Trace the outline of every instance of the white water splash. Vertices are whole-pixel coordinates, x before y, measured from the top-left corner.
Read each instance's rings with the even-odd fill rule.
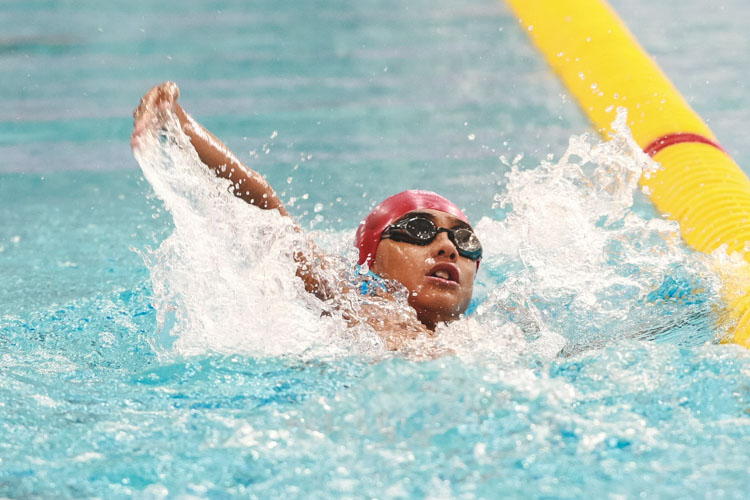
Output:
[[[321,345],[329,345],[330,330],[339,328],[333,318],[321,318],[322,308],[303,288],[301,281],[295,277],[296,268],[291,257],[293,249],[304,251],[309,248],[309,241],[293,230],[291,221],[275,211],[263,211],[231,195],[229,181],[217,177],[201,163],[189,141],[172,116],[164,129],[152,131],[135,153],[144,175],[173,217],[174,231],[158,248],[142,253],[150,270],[154,291],[154,303],[163,332],[172,336],[173,346],[168,346],[171,337],[165,335],[158,341],[160,350],[170,347],[175,354],[190,355],[211,351],[251,353],[261,355],[297,354]]]
[[[439,328],[436,338],[418,339],[406,355],[420,358],[452,353],[466,359],[494,359],[510,362],[529,355],[548,359],[556,355],[566,343],[584,343],[637,335],[646,326],[660,319],[660,310],[645,298],[675,272],[690,280],[700,278],[709,289],[716,283],[700,258],[681,245],[677,224],[658,218],[644,218],[632,210],[640,175],[658,167],[635,144],[620,114],[611,140],[602,142],[587,134],[572,137],[567,151],[556,164],[545,162],[533,169],[511,168],[504,193],[495,196],[497,206],[513,208],[504,221],[483,217],[476,228],[486,250],[479,277],[479,295],[485,295],[473,316]],[[174,219],[174,231],[157,249],[143,252],[153,283],[155,305],[164,336],[155,341],[157,350],[186,356],[212,351],[269,356],[288,355],[385,354],[383,341],[366,324],[350,327],[337,311],[305,292],[291,257],[293,250],[310,251],[310,237],[294,231],[290,219],[249,205],[229,193],[229,181],[217,178],[202,163],[173,118],[163,130],[155,130],[135,153],[145,176]],[[351,250],[352,233],[312,232],[318,242],[336,257],[332,280],[350,280],[357,254]],[[361,298],[355,293],[344,298],[356,308]]]
[[[522,328],[530,342],[542,342],[556,332],[573,342],[585,342],[629,336],[640,336],[644,330],[659,325],[667,329],[673,325],[663,309],[656,306],[651,297],[670,278],[696,283],[715,292],[719,286],[716,276],[707,269],[707,257],[690,251],[682,244],[677,222],[641,216],[633,208],[641,175],[648,175],[659,167],[638,147],[627,129],[625,111],[620,111],[613,127],[615,131],[610,140],[602,141],[587,134],[571,137],[568,149],[556,163],[544,162],[535,169],[522,170],[514,166],[507,175],[506,192],[495,196],[496,207],[513,208],[505,220],[497,221],[485,217],[477,225],[477,231],[486,249],[485,263],[491,274],[504,279],[499,286],[490,286],[487,298],[477,310],[480,321],[492,323],[509,319]],[[683,304],[675,301],[669,307],[691,313]]]

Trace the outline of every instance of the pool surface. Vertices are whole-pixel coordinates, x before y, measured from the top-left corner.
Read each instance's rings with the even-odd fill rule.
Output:
[[[745,498],[750,465],[750,351],[718,342],[728,334],[715,265],[731,258],[698,254],[683,246],[677,227],[657,214],[635,182],[642,171],[655,166],[638,155],[626,129],[602,143],[501,1],[272,2],[7,0],[0,5],[0,383],[0,497],[17,498]],[[409,353],[391,354],[368,328],[351,328],[303,291],[288,260],[288,248],[305,243],[277,217],[234,200],[195,160],[178,132],[150,143],[136,162],[129,146],[132,110],[149,87],[166,79],[180,84],[182,105],[276,187],[299,224],[345,268],[353,266],[351,243],[358,222],[380,199],[404,189],[430,189],[443,194],[467,211],[486,249],[477,280],[475,313],[437,331],[438,357],[426,356],[419,344]],[[745,134],[750,108],[750,36],[746,28],[747,4],[734,0],[707,9],[704,2],[615,0],[613,6],[742,167],[750,169],[750,150]]]

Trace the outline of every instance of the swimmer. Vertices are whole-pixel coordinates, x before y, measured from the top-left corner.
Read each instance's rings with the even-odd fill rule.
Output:
[[[356,245],[359,250],[359,266],[367,266],[371,280],[360,291],[376,298],[359,311],[359,319],[350,313],[344,315],[351,324],[363,320],[377,331],[391,350],[403,349],[410,340],[422,335],[431,336],[438,325],[459,319],[467,310],[471,301],[476,274],[482,255],[482,247],[466,217],[460,209],[442,196],[431,192],[411,190],[399,193],[386,199],[366,216],[356,232]],[[235,194],[246,202],[266,210],[277,210],[284,216],[292,218],[275,191],[261,175],[245,166],[223,143],[189,115],[178,103],[179,89],[174,82],[166,82],[146,92],[135,112],[131,148],[138,149],[143,136],[153,127],[162,124],[170,112],[175,115],[202,162],[218,176],[230,180]],[[325,301],[347,293],[345,289],[337,289],[322,277],[328,258],[317,249],[313,259],[300,252],[294,254],[298,275],[303,281],[307,290]],[[377,301],[394,301],[392,290],[386,285],[389,280],[400,283],[408,292],[408,303],[412,310],[410,315],[397,314]]]

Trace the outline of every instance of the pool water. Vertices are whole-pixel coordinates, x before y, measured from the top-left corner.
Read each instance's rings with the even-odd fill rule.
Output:
[[[503,4],[495,0],[374,2],[121,2],[9,0],[0,9],[0,353],[0,498],[263,498],[744,497],[750,468],[750,352],[718,341],[728,334],[715,266],[729,257],[697,255],[682,244],[676,226],[657,214],[635,184],[640,173],[655,166],[639,154],[624,128],[609,143],[600,141]],[[375,203],[404,188],[439,191],[467,210],[485,247],[472,316],[440,329],[433,344],[448,355],[424,358],[420,345],[405,354],[390,354],[368,328],[352,328],[302,291],[287,257],[289,247],[307,244],[277,217],[240,203],[199,165],[177,130],[148,144],[136,162],[128,145],[132,111],[147,88],[168,78],[180,84],[183,105],[272,183],[310,236],[345,268],[354,260],[350,247],[356,225]],[[612,4],[741,166],[750,164],[745,129],[749,110],[747,6],[736,0],[706,10],[704,3],[616,1]]]

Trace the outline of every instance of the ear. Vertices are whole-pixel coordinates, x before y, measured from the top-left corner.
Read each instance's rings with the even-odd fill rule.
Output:
[[[378,254],[378,250],[380,250],[380,245],[379,245],[375,252],[376,254],[369,258],[368,262],[368,266],[370,270],[376,274],[380,275],[382,271],[382,266],[376,258]]]

